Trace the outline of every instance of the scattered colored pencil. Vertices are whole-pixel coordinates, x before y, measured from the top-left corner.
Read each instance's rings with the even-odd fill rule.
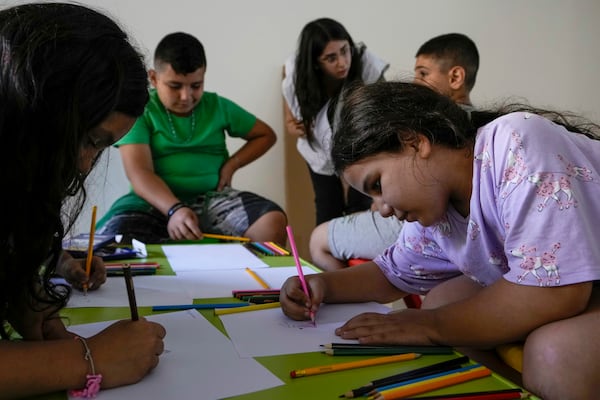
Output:
[[[286,256],[290,255],[290,252],[273,242],[266,242],[264,243],[280,253],[281,255],[285,255]]]
[[[280,308],[280,302],[273,302],[271,303],[249,305],[245,307],[230,308],[226,309],[216,308],[214,312],[216,316],[217,315],[221,315],[237,313],[244,312],[261,310],[275,308]]]
[[[251,275],[264,289],[270,289],[270,287],[267,282],[264,281],[256,272],[251,269],[247,267],[245,269],[247,273]]]
[[[280,300],[280,296],[278,295],[259,295],[257,296],[250,296],[244,297],[240,300],[245,301],[246,301],[252,304],[262,304],[275,302],[279,302]]]
[[[491,375],[491,370],[483,366],[481,366],[467,371],[457,372],[405,385],[395,388],[378,392],[369,398],[373,400],[391,400],[400,399],[438,389],[481,378]]]
[[[140,275],[155,275],[156,273],[156,268],[135,268],[135,269],[130,267],[131,273],[133,276]],[[123,271],[121,267],[121,270],[111,269],[107,270],[107,276],[112,277],[119,276],[123,276]]]
[[[390,347],[343,348],[326,349],[323,353],[333,356],[348,356],[371,355],[386,355],[410,353],[430,354],[434,354],[438,355],[443,354],[453,354],[453,348],[438,348],[434,346],[392,346]]]
[[[361,387],[350,391],[339,396],[340,397],[352,398],[362,396],[368,393],[374,389],[395,383],[404,382],[413,379],[442,372],[460,368],[461,365],[469,361],[468,355],[459,357],[437,363],[416,369],[393,375],[372,381]]]
[[[320,366],[301,369],[291,371],[290,374],[291,378],[295,378],[320,374],[364,367],[369,366],[378,365],[395,362],[413,360],[421,356],[420,354],[414,353],[409,353],[405,354],[382,357],[356,361]]]
[[[152,311],[182,310],[193,309],[226,309],[233,308],[246,307],[250,305],[250,303],[245,302],[243,303],[210,303],[188,304],[166,305],[157,305],[152,307]]]
[[[118,263],[104,264],[107,272],[107,276],[119,276],[123,275],[123,269],[127,264],[130,268],[132,276],[139,275],[151,275],[156,274],[157,269],[160,264],[158,263],[149,262],[145,263]]]
[[[231,236],[218,234],[204,233],[203,232],[203,237],[216,239],[234,241],[249,242],[250,240],[251,239],[245,237]]]
[[[255,295],[279,295],[281,290],[277,289],[266,289],[262,290],[258,289],[259,290],[233,290],[232,293],[233,297],[240,299],[242,296]]]
[[[368,394],[375,394],[379,392],[387,391],[412,384],[430,380],[436,378],[447,376],[456,373],[466,372],[477,368],[481,367],[481,364],[470,364],[465,366],[461,366],[451,369],[430,374],[425,375],[420,377],[416,377],[405,381],[382,386],[373,390]]]
[[[455,394],[440,395],[420,397],[416,398],[407,398],[404,400],[501,400],[522,399],[526,399],[529,395],[518,388],[508,389],[484,391]]]
[[[140,268],[159,268],[160,264],[157,262],[141,262],[137,263],[105,263],[105,267],[107,270],[116,269],[122,269],[126,264],[130,266],[132,270],[134,270]]]
[[[250,242],[250,245],[254,247],[256,249],[261,253],[268,256],[272,256],[277,255],[277,253],[261,243],[257,242]]]

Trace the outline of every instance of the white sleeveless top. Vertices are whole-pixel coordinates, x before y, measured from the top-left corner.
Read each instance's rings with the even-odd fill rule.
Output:
[[[327,117],[328,101],[322,108],[317,115],[314,122],[313,135],[313,140],[310,144],[306,137],[300,137],[297,141],[297,149],[306,161],[313,172],[324,175],[334,175],[333,163],[330,155],[331,151],[332,129]],[[285,61],[285,77],[282,82],[282,90],[283,96],[294,118],[300,121],[302,118],[298,102],[295,91],[294,81],[296,56],[292,55]],[[362,73],[362,80],[366,83],[373,83],[380,79],[384,72],[389,66],[389,64],[375,55],[366,48],[364,48],[362,59],[363,68]],[[359,43],[358,48],[362,47]]]

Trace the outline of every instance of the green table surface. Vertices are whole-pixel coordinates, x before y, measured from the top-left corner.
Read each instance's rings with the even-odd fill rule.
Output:
[[[283,381],[284,385],[269,389],[229,398],[239,400],[263,400],[338,399],[340,395],[374,380],[449,359],[459,355],[425,355],[415,360],[335,372],[293,379],[289,375],[291,370],[363,359],[369,356],[331,356],[316,352],[287,355],[256,357],[257,361]],[[86,323],[130,318],[129,307],[83,308],[64,309],[61,314],[65,318],[66,326]],[[422,396],[431,395],[514,388],[519,386],[493,372],[492,376],[430,392]],[[160,262],[159,275],[170,275],[174,274],[159,245],[148,245],[148,258],[135,261],[155,261]],[[271,267],[295,265],[292,256],[272,256],[263,258]],[[215,316],[213,310],[199,310],[200,313],[218,329],[226,335],[224,328],[219,318]],[[67,398],[65,393],[57,393],[53,395],[39,396],[34,399],[63,400]],[[218,299],[196,299],[194,303],[231,302],[232,298],[222,298]],[[150,307],[139,307],[139,314],[143,316],[155,314]],[[203,243],[215,243],[206,239]],[[199,363],[211,361],[199,359]],[[97,398],[102,399],[102,391]]]

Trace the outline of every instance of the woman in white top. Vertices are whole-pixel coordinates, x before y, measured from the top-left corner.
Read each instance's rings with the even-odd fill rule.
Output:
[[[297,138],[297,147],[299,152],[307,162],[315,195],[316,217],[317,224],[345,214],[369,208],[372,200],[351,188],[346,195],[341,181],[335,174],[330,156],[332,128],[341,104],[342,89],[349,83],[359,81],[370,83],[380,80],[389,65],[369,51],[361,44],[355,44],[348,32],[339,22],[328,18],[321,18],[310,22],[301,30],[297,52],[285,61],[285,75],[282,86],[284,101],[286,131]]]

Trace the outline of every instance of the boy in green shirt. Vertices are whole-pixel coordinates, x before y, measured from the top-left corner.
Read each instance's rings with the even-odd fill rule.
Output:
[[[231,101],[214,93],[204,91],[204,79],[207,65],[203,46],[195,37],[178,31],[166,36],[158,43],[154,58],[154,68],[148,72],[153,88],[145,111],[128,134],[115,145],[119,147],[126,174],[132,185],[132,191],[117,200],[98,224],[100,234],[121,234],[149,243],[166,240],[202,239],[203,232],[249,237],[252,241],[271,241],[285,245],[287,217],[277,204],[253,193],[231,189],[232,176],[236,170],[262,156],[276,141],[275,133],[268,125]],[[243,139],[247,142],[233,156],[228,153],[225,134]]]

